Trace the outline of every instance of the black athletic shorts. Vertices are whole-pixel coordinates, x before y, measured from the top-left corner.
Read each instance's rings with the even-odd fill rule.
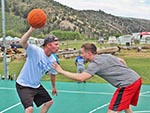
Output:
[[[28,107],[33,106],[33,102],[35,102],[36,106],[38,107],[47,102],[51,100],[52,100],[52,99],[48,93],[41,84],[39,88],[36,88],[26,87],[19,85],[21,84],[16,83],[16,88],[21,101],[25,109]]]

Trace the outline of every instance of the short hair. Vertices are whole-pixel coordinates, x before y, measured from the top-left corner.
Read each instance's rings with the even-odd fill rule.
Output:
[[[97,50],[96,46],[92,43],[86,43],[84,44],[80,47],[85,49],[85,51],[89,51],[94,54],[97,54]]]

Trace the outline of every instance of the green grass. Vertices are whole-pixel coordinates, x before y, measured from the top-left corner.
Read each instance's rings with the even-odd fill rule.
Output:
[[[8,70],[10,75],[16,74],[17,75],[18,75],[20,71],[24,64],[24,60],[17,60],[19,61],[13,60],[15,61],[10,62],[8,66]],[[4,66],[2,61],[0,64],[0,74],[3,75],[4,75]]]
[[[150,84],[150,68],[149,61],[150,63],[150,58],[125,58],[126,61],[129,67],[136,71],[138,73],[139,73],[143,80],[143,83],[146,84]],[[8,67],[9,67],[9,73],[13,75],[14,74],[18,75],[24,63],[24,60],[21,60],[17,61],[15,60],[11,62],[10,63]],[[76,68],[74,62],[74,58],[70,59],[60,59],[61,66],[66,70],[72,72],[76,72]],[[73,82],[73,80],[69,79],[64,76],[60,74],[58,74],[57,77],[57,81],[69,82]],[[93,82],[102,83],[106,81],[101,78],[95,75],[94,77],[88,80],[88,82]],[[2,75],[4,71],[3,68],[3,64],[1,61],[0,66],[0,72]],[[45,75],[42,79],[43,80],[48,80],[50,79],[49,75]]]
[[[150,52],[143,52],[145,53],[136,52],[136,50],[120,50],[122,51],[116,54],[117,56],[125,59],[129,67],[136,71],[142,78],[144,84],[150,84]],[[97,47],[100,47],[101,45],[95,42],[97,41],[93,40],[83,41],[85,40],[81,41],[64,41],[64,45],[63,46],[61,41],[60,44],[60,49],[69,48],[75,48],[79,49],[83,43],[88,42],[96,44]],[[9,63],[8,68],[9,66],[9,71],[10,75],[16,74],[17,75],[18,75],[25,61],[24,59],[17,59],[19,60],[14,60]],[[62,59],[64,58],[60,59],[59,58],[62,67],[66,70],[72,72],[76,72],[76,68],[74,62],[75,58],[67,59]],[[95,76],[88,80],[88,82],[94,82],[101,83],[106,81],[96,75]],[[58,74],[56,80],[58,81],[69,82],[73,82],[73,80],[67,78],[62,75]],[[3,63],[4,62],[0,61],[0,74],[3,75],[4,75],[4,68]],[[50,79],[49,75],[45,75],[42,79],[43,80],[48,80]],[[104,46],[108,46],[106,43]]]
[[[150,61],[150,58],[128,58],[124,59],[127,61],[128,66],[132,68],[134,70],[139,74],[140,74],[141,78],[142,77],[144,85],[145,84],[150,84],[150,63],[149,65]]]
[[[70,59],[60,59],[60,64],[63,68],[65,70],[75,73],[76,71],[76,67],[74,62],[74,58]],[[57,77],[57,81],[70,82],[74,82],[74,80],[72,80],[60,74],[58,74]],[[100,82],[98,83],[102,82],[106,82],[104,80],[97,76],[94,76],[94,77],[88,80],[88,82]],[[49,78],[49,75],[47,75],[43,77],[43,80],[49,80],[50,76]]]
[[[97,47],[100,47],[100,44],[97,43],[96,40],[81,40],[77,41],[71,40],[67,40],[69,41],[60,41],[60,45],[59,43],[60,47],[60,49],[70,48],[74,48],[79,49],[80,48],[82,44],[87,43],[92,43],[96,44]],[[65,44],[62,44],[63,43]]]
[[[136,71],[142,78],[143,80],[143,84],[150,84],[150,68],[149,61],[150,63],[150,58],[125,58],[126,61],[128,66],[132,69]],[[76,68],[74,64],[74,58],[72,59],[60,59],[61,65],[63,68],[64,69],[71,72],[76,72]],[[88,80],[88,82],[92,82],[101,83],[106,82],[106,81],[99,77],[95,75],[93,78]],[[70,81],[69,82],[74,81],[72,80],[67,78],[59,74],[57,76],[57,81],[68,81],[66,82]],[[50,77],[46,76],[42,79],[45,80],[49,80],[49,78]]]

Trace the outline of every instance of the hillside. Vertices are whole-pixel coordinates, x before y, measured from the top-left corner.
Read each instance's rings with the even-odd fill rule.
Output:
[[[40,33],[35,32],[33,35],[37,37],[42,37],[46,34],[53,30],[76,31],[89,37],[90,38],[97,38],[101,35],[103,35],[107,37],[111,35],[115,35],[128,34],[135,32],[146,31],[150,31],[150,20],[131,18],[118,17],[110,14],[108,14],[103,11],[99,10],[100,11],[86,10],[75,10],[66,6],[62,5],[59,3],[52,0],[7,0],[6,2],[5,0],[6,20],[6,35],[19,36],[25,32],[28,28],[27,20],[26,20],[28,12],[32,9],[35,8],[41,8],[45,10],[48,16],[48,20],[47,24],[44,29],[38,30],[41,32]],[[0,22],[0,26],[1,24],[3,22]],[[0,16],[1,18],[1,14],[0,12]],[[0,28],[0,32],[1,34],[1,30]]]

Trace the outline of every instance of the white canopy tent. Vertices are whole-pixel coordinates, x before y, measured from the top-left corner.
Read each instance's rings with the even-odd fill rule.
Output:
[[[108,39],[108,44],[112,45],[117,44],[118,44],[118,41],[116,37],[114,36],[110,36]]]

